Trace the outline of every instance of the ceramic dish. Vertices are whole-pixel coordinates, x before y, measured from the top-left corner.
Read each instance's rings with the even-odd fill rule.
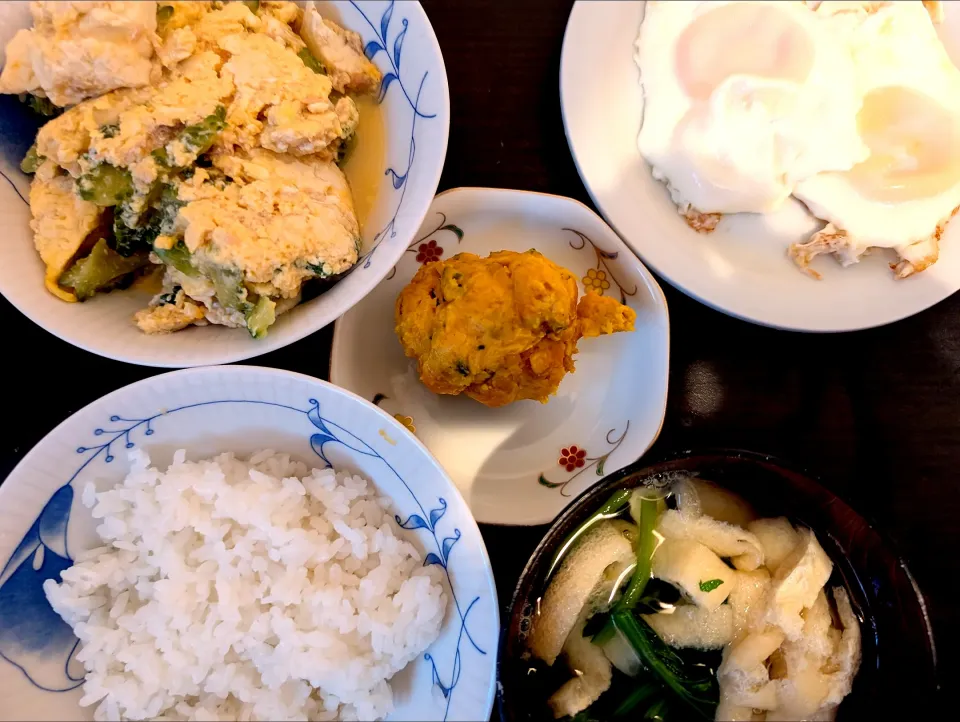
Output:
[[[644,2],[576,2],[571,13],[564,38],[560,78],[561,102],[567,139],[582,179],[602,215],[653,270],[685,293],[718,310],[752,322],[787,329],[809,331],[845,331],[882,325],[918,313],[960,289],[960,224],[951,224],[943,237],[939,262],[924,272],[904,280],[894,280],[885,253],[875,252],[856,265],[844,269],[831,258],[816,259],[813,267],[824,275],[820,282],[799,271],[787,255],[787,246],[820,226],[798,202],[791,200],[781,212],[764,216],[741,214],[723,219],[715,232],[704,236],[690,229],[681,218],[663,185],[654,180],[636,145],[642,121],[643,101],[639,70],[634,60],[635,45],[644,11]],[[946,19],[938,29],[956,63],[960,54],[960,7],[945,2]]]
[[[27,203],[30,181],[19,169],[19,162],[34,139],[39,120],[14,96],[0,96],[0,223],[6,232],[0,256],[0,292],[26,316],[60,338],[91,352],[132,363],[164,367],[180,367],[219,364],[245,359],[286,346],[329,324],[373,289],[401,257],[419,227],[436,190],[445,157],[449,126],[449,93],[442,55],[432,28],[419,3],[361,2],[317,3],[320,11],[360,34],[371,57],[385,75],[379,96],[385,130],[383,167],[374,172],[380,183],[362,231],[363,255],[352,271],[320,296],[302,304],[280,317],[265,339],[253,340],[245,331],[218,326],[195,327],[170,335],[149,336],[141,333],[132,321],[133,313],[147,305],[151,292],[134,290],[100,295],[82,304],[61,302],[44,289],[42,264],[34,248]],[[0,5],[0,53],[16,30],[31,23],[25,2]]]
[[[850,507],[804,472],[789,467],[767,456],[740,451],[718,451],[699,454],[684,453],[652,465],[638,463],[616,473],[578,498],[555,522],[533,554],[522,573],[505,619],[498,666],[501,717],[504,721],[544,719],[546,694],[537,691],[524,656],[526,634],[551,561],[561,542],[618,488],[631,488],[674,474],[693,474],[736,492],[754,506],[760,516],[786,515],[814,530],[824,549],[834,561],[833,581],[843,582],[861,619],[863,659],[851,693],[839,707],[838,720],[922,718],[938,686],[936,653],[925,601],[906,565],[880,533]],[[900,695],[890,690],[910,690]]]
[[[492,709],[499,606],[485,545],[464,501],[447,476],[425,448],[395,420],[371,404],[325,382],[289,372],[243,366],[188,370],[159,375],[121,389],[80,410],[45,437],[8,476],[0,490],[0,683],[3,699],[0,720],[92,719],[92,708],[80,709],[82,671],[70,660],[77,643],[70,630],[50,608],[40,587],[44,579],[57,577],[79,551],[98,545],[94,520],[80,500],[80,490],[92,480],[101,488],[122,480],[128,469],[127,448],[144,448],[157,466],[169,464],[176,448],[187,448],[189,459],[207,458],[224,450],[244,454],[268,447],[313,466],[323,468],[325,459],[370,478],[395,505],[398,521],[411,531],[427,562],[443,566],[450,602],[438,641],[394,678],[395,720],[487,719]]]
[[[658,436],[665,411],[668,368],[668,312],[658,283],[601,219],[582,204],[566,198],[516,191],[466,188],[447,191],[436,198],[421,229],[396,267],[373,293],[336,323],[331,362],[331,381],[383,406],[410,427],[439,460],[466,498],[478,522],[530,525],[549,522],[576,494],[642,455]],[[438,397],[424,387],[394,334],[394,303],[421,263],[466,251],[485,256],[496,250],[526,251],[533,247],[580,278],[581,294],[587,286],[619,297],[638,313],[636,332],[586,340],[576,358],[577,371],[565,377],[557,394],[546,405],[527,400],[493,410],[465,397]]]

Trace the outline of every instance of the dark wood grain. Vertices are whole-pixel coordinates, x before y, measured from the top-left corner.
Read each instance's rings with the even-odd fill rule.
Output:
[[[952,653],[960,628],[949,593],[960,578],[960,295],[919,315],[884,328],[842,335],[803,335],[764,329],[723,316],[665,286],[672,318],[671,383],[666,423],[654,450],[726,446],[772,453],[804,466],[897,541],[929,600],[939,647],[944,680],[959,668]],[[559,53],[570,4],[567,0],[426,0],[423,4],[435,28],[445,58],[452,100],[451,133],[441,189],[467,185],[515,188],[561,194],[590,203],[568,151],[561,119],[558,89]],[[1,299],[0,312],[5,322],[3,352],[7,383],[30,389],[30,403],[3,410],[3,441],[0,447],[0,479],[48,431],[80,407],[118,387],[158,372],[101,359],[49,336]],[[545,529],[486,527],[482,529],[495,568],[501,603],[508,602],[519,573]],[[293,346],[250,362],[326,377],[331,331],[327,329]]]

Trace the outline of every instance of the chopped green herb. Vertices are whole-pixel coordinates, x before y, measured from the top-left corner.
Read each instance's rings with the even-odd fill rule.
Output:
[[[700,591],[705,592],[710,592],[716,589],[723,584],[723,580],[718,578],[705,581],[699,581],[699,587]]]
[[[99,129],[100,133],[106,138],[114,138],[119,132],[119,124],[104,124]]]
[[[303,61],[304,65],[316,73],[321,74],[326,74],[325,66],[311,53],[309,49],[305,47],[298,52],[298,57]]]
[[[27,104],[32,110],[40,115],[47,117],[54,117],[60,115],[64,109],[55,105],[48,98],[36,96],[32,94],[20,95],[21,100]]]
[[[80,177],[77,182],[77,189],[80,196],[83,200],[91,201],[100,206],[114,206],[133,195],[133,181],[129,172],[107,163],[102,163]]]
[[[160,295],[158,302],[159,305],[167,305],[176,303],[176,299],[181,289],[179,286],[176,286],[168,293]]]
[[[244,5],[254,14],[258,13],[260,6],[259,0],[242,0]]]
[[[35,173],[38,168],[43,162],[46,159],[38,154],[36,143],[34,143],[29,149],[20,164],[20,168],[24,173],[31,174]]]
[[[458,360],[456,363],[456,368],[457,372],[464,376],[469,376],[470,372],[469,366],[462,360]]]
[[[323,264],[316,264],[306,263],[306,269],[310,271],[320,278],[328,278],[331,274],[326,271]]]

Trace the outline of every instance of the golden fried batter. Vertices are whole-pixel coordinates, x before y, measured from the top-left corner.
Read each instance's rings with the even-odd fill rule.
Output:
[[[578,303],[578,289],[574,275],[532,250],[523,253],[501,251],[484,258],[466,253],[422,266],[398,297],[395,312],[396,332],[407,356],[417,360],[420,378],[433,393],[454,395],[463,393],[489,407],[499,407],[521,399],[534,399],[546,403],[566,373],[574,371],[573,357],[580,337],[634,330],[635,312],[611,298],[589,293]]]

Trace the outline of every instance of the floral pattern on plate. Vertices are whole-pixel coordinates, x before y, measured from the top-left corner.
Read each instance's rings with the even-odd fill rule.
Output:
[[[598,216],[577,201],[541,194],[491,189],[456,189],[437,196],[418,234],[393,271],[376,290],[336,323],[330,373],[333,382],[381,405],[389,413],[411,418],[417,435],[453,478],[479,522],[535,525],[549,521],[566,505],[566,500],[642,455],[658,434],[665,410],[669,337],[666,303],[654,279]],[[415,364],[406,358],[394,332],[395,298],[424,262],[466,251],[483,257],[500,250],[526,251],[532,248],[569,270],[580,283],[580,292],[599,291],[619,297],[638,313],[636,332],[585,340],[575,358],[577,372],[567,375],[547,405],[525,400],[495,410],[463,396],[436,396],[419,381]],[[573,461],[557,468],[562,448]]]

